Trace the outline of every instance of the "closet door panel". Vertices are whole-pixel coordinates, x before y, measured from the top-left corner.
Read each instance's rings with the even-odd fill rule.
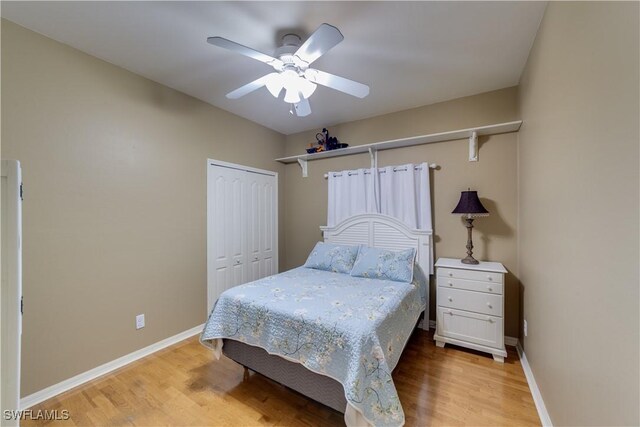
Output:
[[[260,198],[261,188],[260,175],[252,173],[247,173],[248,179],[248,203],[247,210],[248,222],[247,226],[248,232],[248,249],[249,281],[257,280],[262,277],[260,267],[261,259],[260,240],[261,202]]]
[[[226,228],[229,234],[226,239],[232,259],[234,272],[233,276],[234,280],[232,286],[243,283],[245,278],[244,265],[246,262],[246,203],[246,180],[244,174],[240,171],[233,171],[232,183],[229,187],[230,194],[228,194],[229,206],[228,218],[227,222],[232,226]]]
[[[256,280],[274,274],[274,249],[275,243],[274,239],[275,217],[275,177],[257,173],[248,172],[248,206],[247,210],[248,220],[248,248],[249,280]]]
[[[214,291],[218,294],[222,292],[226,289],[227,284],[231,282],[233,262],[230,256],[230,250],[226,243],[229,238],[229,231],[225,224],[224,218],[228,216],[231,209],[228,198],[230,182],[230,177],[225,174],[216,168],[214,179],[213,191],[209,195],[209,206],[212,212],[213,218],[211,225],[214,231],[211,237],[213,244],[209,250],[214,258],[215,272],[212,278],[212,285],[214,285]]]
[[[271,176],[265,176],[263,179],[263,184],[261,188],[261,197],[263,205],[263,215],[261,227],[260,240],[262,256],[261,268],[263,277],[275,274],[275,260],[274,255],[275,249],[275,227],[277,219],[275,216],[275,178]]]
[[[230,184],[228,188],[229,193],[227,194],[228,208],[226,224],[230,225],[225,228],[228,234],[226,237],[225,242],[232,261],[232,270],[231,281],[226,284],[225,290],[235,286],[246,282],[246,232],[246,179],[244,171],[230,170]]]
[[[247,253],[246,248],[246,184],[243,172],[228,168],[217,166],[210,166],[207,200],[208,218],[208,306],[210,310],[218,295],[227,289],[247,281],[246,266]]]
[[[226,214],[227,208],[225,201],[226,195],[227,178],[224,176],[216,176],[214,179],[213,189],[209,195],[209,204],[214,219],[212,223],[212,240],[216,243],[211,249],[211,254],[214,260],[216,272],[220,273],[225,272],[229,264],[228,254],[225,245],[220,243],[227,241],[227,234],[225,224],[223,220]]]

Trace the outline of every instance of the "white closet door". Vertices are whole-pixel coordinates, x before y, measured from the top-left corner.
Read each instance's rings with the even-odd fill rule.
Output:
[[[277,273],[275,252],[276,238],[275,232],[277,218],[276,211],[276,177],[270,175],[248,172],[248,254],[249,258],[248,265],[248,275],[249,281],[255,280]]]
[[[259,257],[261,265],[261,277],[269,276],[277,273],[277,198],[276,179],[272,176],[262,176],[261,195],[262,207],[260,237],[260,253]]]
[[[248,205],[247,209],[248,223],[248,275],[249,281],[257,280],[262,277],[261,266],[261,240],[260,236],[261,230],[261,213],[263,209],[262,194],[262,175],[255,173],[248,173]]]
[[[247,282],[246,266],[247,254],[246,246],[247,218],[246,176],[244,171],[220,166],[209,166],[208,198],[208,304],[209,310],[221,292],[234,286]]]
[[[278,254],[277,229],[277,174],[222,162],[209,161],[208,168],[207,218],[208,224],[208,253],[207,258],[208,280],[208,310],[210,311],[220,294],[231,287],[277,273]]]

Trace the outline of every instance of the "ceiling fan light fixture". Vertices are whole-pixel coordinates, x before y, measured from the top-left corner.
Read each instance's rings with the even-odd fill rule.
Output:
[[[308,99],[315,91],[317,87],[317,85],[305,79],[306,78],[299,77],[299,91],[301,92],[304,99]]]
[[[296,89],[290,88],[286,88],[285,97],[284,96],[284,101],[291,104],[295,104],[301,101],[301,93]]]
[[[299,80],[300,78],[297,72],[291,69],[286,69],[280,74],[283,85],[286,90],[290,91],[298,89],[299,85]]]
[[[283,83],[282,75],[278,73],[272,73],[266,81],[265,85],[271,94],[276,98],[278,98],[284,86],[284,81]]]
[[[280,74],[282,83],[287,92],[294,93],[289,95],[288,99],[294,99],[296,94],[300,93],[301,98],[306,99],[310,97],[314,92],[317,86],[303,77],[293,70],[285,70]]]

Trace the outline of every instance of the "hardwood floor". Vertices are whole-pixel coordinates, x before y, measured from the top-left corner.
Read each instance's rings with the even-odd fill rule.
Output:
[[[22,421],[23,426],[47,425],[108,426],[244,426],[272,425],[285,426],[329,426],[344,425],[343,415],[254,373],[244,380],[244,369],[226,357],[216,362],[211,353],[193,337],[34,407],[31,410],[69,410],[71,419],[64,421]],[[417,329],[412,337],[393,375],[406,417],[406,426],[518,426],[541,425],[516,350],[510,347],[504,364],[497,363],[488,355],[455,347],[436,348],[429,333]]]

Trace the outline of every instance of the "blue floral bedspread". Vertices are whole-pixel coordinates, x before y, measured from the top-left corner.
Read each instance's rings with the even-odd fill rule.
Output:
[[[374,426],[400,426],[404,424],[404,415],[391,374],[426,302],[427,282],[421,271],[415,274],[413,283],[354,277],[344,274],[300,267],[292,270],[229,289],[220,296],[209,317],[201,336],[201,342],[213,348],[220,345],[218,339],[227,338],[264,348],[268,352],[302,364],[312,371],[332,377],[343,385],[347,401]]]

